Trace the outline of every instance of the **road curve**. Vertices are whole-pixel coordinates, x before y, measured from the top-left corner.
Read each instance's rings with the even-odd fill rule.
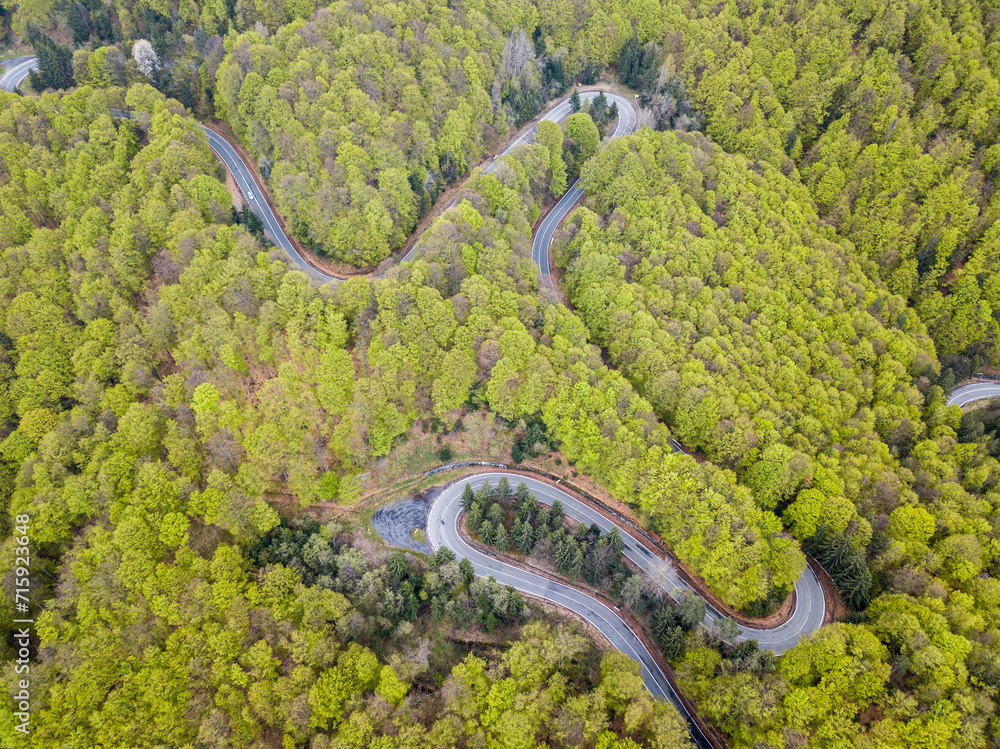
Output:
[[[38,68],[37,58],[32,56],[27,57],[20,57],[5,61],[5,71],[0,78],[0,89],[9,92],[15,92],[31,71]]]
[[[316,269],[295,249],[253,178],[250,168],[229,141],[221,135],[199,124],[207,136],[209,145],[233,177],[246,202],[262,220],[275,245],[285,252],[292,266],[320,283],[336,285],[345,280]],[[534,237],[532,256],[539,268],[541,282],[554,289],[549,271],[548,248],[555,230],[572,208],[583,197],[584,191],[574,186],[566,192],[545,218]],[[0,80],[0,88],[13,93],[31,71],[37,68],[37,57],[26,57],[8,61],[8,68]],[[613,139],[634,132],[637,116],[633,103],[626,98],[605,92],[609,104],[618,104],[619,116],[615,128],[610,137]],[[518,146],[532,142],[537,128],[537,124],[529,128],[493,158],[483,171],[489,173],[495,170],[499,158],[510,153]],[[548,112],[540,121],[559,121],[572,113],[568,96]],[[415,242],[400,262],[412,261],[419,243]],[[585,92],[580,94],[581,100],[591,100],[599,92]],[[453,206],[460,198],[456,198],[448,207]]]
[[[947,399],[946,403],[948,406],[955,405],[962,407],[975,401],[991,398],[1000,397],[1000,382],[985,382],[974,382],[954,389]]]
[[[549,272],[548,247],[556,229],[569,212],[582,197],[585,191],[574,186],[569,189],[549,212],[535,233],[533,240],[532,257],[539,269],[541,283],[555,289]],[[626,98],[604,91],[609,106],[613,103],[618,105],[619,117],[609,139],[631,134],[636,128],[637,115],[633,102]],[[498,160],[522,145],[532,144],[539,123],[535,123],[502,150],[491,158],[490,163],[481,170],[485,173],[491,173],[497,168]],[[538,122],[549,121],[558,122],[573,113],[568,96],[547,112]],[[402,257],[401,262],[411,261],[419,244],[415,241],[409,251]],[[596,97],[600,91],[580,92],[580,101],[588,101]],[[453,199],[448,208],[457,204],[461,199],[460,195]]]
[[[514,486],[524,481],[540,503],[551,505],[557,498],[564,506],[567,516],[589,525],[595,523],[607,534],[616,527],[626,542],[625,556],[643,572],[648,573],[661,562],[651,547],[626,528],[618,525],[588,504],[545,482],[520,475],[495,472],[478,474],[468,481],[475,489],[488,479],[495,485],[504,474]],[[794,646],[802,636],[818,629],[822,624],[825,613],[825,599],[821,583],[808,565],[796,583],[796,604],[793,613],[785,623],[773,628],[763,629],[740,625],[740,634],[743,639],[756,639],[762,648],[770,649],[779,654]],[[460,499],[465,480],[441,492],[430,513],[440,512],[442,518],[456,520],[460,511]],[[671,574],[670,583],[681,594],[693,590],[678,574]],[[709,627],[725,616],[708,604],[704,624]],[[450,532],[444,539],[449,541],[455,538]],[[432,548],[439,548],[428,535]],[[428,522],[429,534],[435,530]]]
[[[576,589],[489,557],[467,543],[458,532],[457,524],[461,508],[461,494],[466,482],[476,489],[488,479],[495,485],[504,474],[515,484],[524,481],[542,502],[550,501],[551,496],[563,501],[568,516],[573,517],[579,503],[571,497],[540,481],[514,474],[482,473],[456,483],[442,491],[431,506],[427,521],[427,539],[432,548],[448,547],[459,557],[468,558],[478,576],[492,576],[500,584],[510,586],[521,592],[553,603],[572,611],[597,629],[617,649],[640,664],[645,685],[652,695],[669,700],[687,721],[693,738],[699,749],[712,749],[712,745],[693,719],[661,668],[638,636],[618,614],[599,601]],[[623,532],[623,537],[630,549],[639,543]]]
[[[199,127],[205,132],[210,147],[233,177],[244,199],[254,212],[262,219],[265,229],[271,236],[275,245],[281,249],[288,257],[289,261],[296,269],[306,273],[309,277],[322,283],[338,283],[342,280],[324,273],[311,266],[296,249],[285,233],[258,186],[253,179],[251,171],[241,156],[226,138],[199,123]],[[27,57],[8,62],[8,69],[0,79],[0,87],[9,92],[14,92],[30,71],[37,68],[37,58]]]
[[[549,248],[555,231],[584,194],[578,180],[560,199],[556,205],[551,209],[537,229],[533,238],[532,257],[539,270],[541,284],[555,291],[555,285],[549,269]],[[606,93],[609,105],[617,103],[619,115],[614,131],[610,135],[611,140],[631,133],[636,129],[637,115],[633,103],[626,98],[614,94]],[[570,113],[570,103],[566,100],[553,109],[544,119],[558,120]],[[584,99],[590,100],[597,95],[594,91],[579,95]]]
[[[434,501],[427,520],[427,539],[432,548],[448,547],[459,556],[469,559],[478,575],[489,576],[524,593],[551,601],[569,609],[597,628],[618,649],[634,658],[642,667],[645,683],[652,694],[670,699],[687,718],[700,745],[697,727],[658,666],[639,638],[619,616],[585,593],[485,555],[466,542],[458,531],[462,489],[467,482],[475,489],[488,480],[495,486],[504,475],[514,486],[523,481],[542,504],[550,505],[557,499],[563,504],[567,516],[588,524],[596,523],[605,534],[617,527],[625,543],[624,555],[641,570],[646,573],[660,564],[660,557],[626,528],[619,526],[587,504],[549,484],[526,476],[487,471],[459,481],[443,490]],[[823,623],[825,615],[825,598],[821,583],[812,568],[807,566],[796,585],[796,605],[791,617],[783,624],[770,630],[740,626],[740,636],[745,639],[756,639],[761,647],[780,654],[797,643],[801,637],[818,629]],[[670,584],[679,594],[692,589],[676,573],[671,573]],[[724,616],[709,604],[704,623],[708,628]]]
[[[275,244],[285,252],[293,266],[322,283],[335,285],[345,280],[325,273],[310,265],[294,247],[254,181],[250,169],[236,150],[224,137],[201,125],[207,134],[210,146],[233,176],[241,192],[251,207],[262,219]],[[543,284],[546,280],[553,289],[548,267],[548,248],[552,235],[564,217],[583,196],[583,191],[575,187],[567,191],[545,219],[534,237],[533,253]],[[609,104],[618,104],[619,116],[611,139],[634,132],[637,116],[633,104],[626,98],[606,93]],[[537,130],[537,124],[529,128],[494,157],[482,171],[489,173],[495,170],[498,159],[508,154],[521,145],[531,143]],[[568,116],[572,111],[568,96],[538,121],[558,121]],[[411,261],[420,244],[417,240],[402,258],[401,262]],[[597,96],[598,92],[580,93],[581,100],[589,100]],[[448,208],[456,204],[460,198],[455,198]]]
[[[255,183],[250,170],[240,155],[225,137],[206,127],[199,125],[206,134],[210,147],[222,161],[234,179],[248,205],[262,220],[265,228],[271,236],[275,245],[285,252],[291,264],[297,269],[305,273],[315,280],[325,283],[334,282],[339,283],[341,279],[330,276],[312,267],[295,248],[283,230],[280,223],[261,193],[259,186]]]

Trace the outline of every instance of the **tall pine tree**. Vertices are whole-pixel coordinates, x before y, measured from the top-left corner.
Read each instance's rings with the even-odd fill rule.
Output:
[[[32,88],[39,91],[49,88],[58,89],[68,88],[73,85],[72,62],[72,54],[69,49],[58,44],[46,35],[29,25],[28,36],[34,48],[38,62],[39,68],[31,74],[29,78]]]

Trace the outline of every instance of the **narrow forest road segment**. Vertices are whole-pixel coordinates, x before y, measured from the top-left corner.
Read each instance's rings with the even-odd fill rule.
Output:
[[[458,521],[461,510],[461,494],[466,482],[475,489],[488,480],[495,484],[503,475],[516,482],[524,481],[540,501],[551,503],[553,496],[563,502],[568,515],[572,517],[570,503],[580,505],[574,498],[537,480],[513,474],[495,473],[481,473],[454,483],[439,494],[431,507],[427,522],[427,539],[433,549],[447,547],[459,557],[468,559],[477,575],[491,576],[500,584],[510,586],[522,593],[553,603],[571,611],[599,631],[617,649],[640,664],[645,685],[654,696],[670,700],[688,722],[694,741],[700,749],[712,749],[713,745],[686,708],[667,677],[641,639],[617,613],[596,599],[572,587],[511,565],[482,553],[467,542],[458,531]],[[639,543],[622,531],[627,547],[634,547]]]
[[[9,92],[15,92],[30,72],[38,68],[37,58],[33,57],[20,57],[5,61],[5,71],[0,78],[0,89]]]
[[[946,402],[948,406],[955,405],[962,407],[976,401],[986,399],[1000,397],[1000,382],[981,381],[967,384],[954,389],[948,397]]]
[[[321,283],[335,285],[346,279],[328,274],[316,268],[296,250],[252,175],[252,171],[234,146],[223,136],[217,132],[199,124],[206,135],[210,147],[233,177],[246,202],[262,220],[275,245],[285,253],[291,265]],[[584,194],[581,188],[573,185],[550,211],[533,237],[533,259],[539,269],[541,283],[554,288],[549,271],[548,248],[554,232]],[[609,104],[618,104],[619,117],[609,138],[613,139],[633,133],[637,122],[637,114],[632,102],[622,96],[604,92]],[[35,56],[8,61],[8,68],[0,80],[0,88],[9,92],[14,92],[30,72],[38,67]],[[489,174],[496,168],[497,160],[522,145],[531,143],[537,130],[536,122],[494,157],[482,171]],[[558,122],[573,113],[568,96],[538,120]],[[400,261],[405,262],[412,260],[419,248],[419,238]],[[590,91],[579,94],[582,101],[588,101],[600,92]],[[457,197],[448,208],[457,202]]]

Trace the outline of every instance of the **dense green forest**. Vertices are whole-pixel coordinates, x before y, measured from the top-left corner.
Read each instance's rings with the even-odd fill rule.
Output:
[[[166,745],[249,746],[496,746],[501,734],[557,746],[677,746],[683,729],[674,712],[647,699],[633,667],[564,630],[543,626],[510,592],[470,578],[454,560],[390,557],[353,527],[290,522],[276,512],[360,498],[367,471],[414,439],[421,420],[450,433],[476,413],[513,441],[515,461],[551,448],[632,508],[728,604],[753,614],[770,610],[805,568],[800,543],[829,570],[852,612],[777,659],[747,643],[729,646],[672,608],[650,619],[651,628],[700,711],[739,747],[995,747],[1000,736],[1000,497],[996,408],[962,413],[943,404],[947,389],[980,367],[1000,365],[997,267],[1000,155],[1000,15],[995,2],[564,2],[217,2],[151,3],[32,0],[3,4],[7,40],[31,44],[42,64],[25,91],[77,90],[0,100],[0,495],[9,519],[31,513],[40,618],[36,658],[44,682],[34,739],[38,746]],[[421,237],[417,262],[321,290],[263,249],[250,221],[237,222],[218,166],[186,110],[227,123],[256,162],[291,233],[315,252],[354,266],[375,265],[401,246],[444,191],[468,176],[460,201]],[[644,131],[600,146],[609,116],[595,111],[547,128],[485,176],[473,168],[554,97],[603,76],[638,93]],[[541,292],[530,256],[531,224],[579,172],[589,196],[554,244],[569,310]],[[599,539],[538,537],[538,517],[526,520],[561,573],[587,576],[621,594],[637,586],[617,567],[586,564]],[[441,634],[452,627],[497,639],[470,652],[440,634],[440,653],[424,656],[416,622]],[[524,517],[501,522],[510,547],[528,543]],[[672,435],[698,453],[698,461],[670,450]],[[114,121],[108,110],[133,108],[136,121]],[[13,568],[14,543],[6,539],[0,566]]]
[[[148,86],[28,98],[4,94],[0,124],[3,218],[1,312],[4,523],[20,513],[30,514],[39,641],[35,645],[32,746],[150,745],[363,747],[420,746],[534,746],[537,738],[556,746],[685,746],[686,728],[674,709],[648,697],[635,663],[617,652],[601,656],[587,637],[543,624],[516,592],[478,578],[445,551],[426,563],[373,545],[351,526],[282,520],[265,500],[283,490],[307,505],[318,496],[352,497],[352,471],[385,452],[420,412],[452,418],[476,388],[512,418],[518,407],[518,396],[493,382],[510,388],[536,342],[518,316],[535,325],[551,309],[553,330],[572,319],[528,293],[532,282],[511,278],[503,232],[523,243],[528,229],[505,226],[466,203],[461,212],[465,231],[476,235],[482,276],[423,262],[376,284],[361,279],[332,295],[263,253],[256,239],[237,225],[206,143],[190,118]],[[569,325],[582,369],[600,387],[638,398],[603,368],[587,368],[600,358]],[[485,358],[507,352],[509,369],[477,366],[468,317],[486,337],[478,349]],[[527,178],[513,190],[490,178],[507,204],[531,205]],[[107,111],[128,106],[136,120],[113,120]],[[13,564],[13,538],[6,539],[3,565]],[[16,613],[5,595],[2,614],[7,626]],[[8,643],[3,672],[14,684]]]
[[[829,227],[820,226],[807,190],[770,165],[727,154],[700,134],[645,131],[608,145],[583,168],[592,208],[577,210],[555,248],[570,299],[593,339],[684,442],[735,473],[762,509],[779,513],[785,526],[828,568],[855,614],[852,624],[821,632],[773,664],[723,652],[691,636],[677,671],[705,714],[731,736],[734,746],[757,746],[762,734],[772,746],[818,733],[858,743],[878,738],[882,746],[935,746],[987,746],[996,729],[994,700],[1000,662],[995,645],[1000,588],[995,575],[1000,547],[996,535],[1000,467],[987,444],[959,443],[958,431],[973,431],[975,421],[944,405],[933,344],[904,299],[864,275],[866,262]]]
[[[216,111],[247,145],[272,185],[277,207],[292,221],[293,233],[307,244],[335,258],[361,266],[375,264],[401,245],[444,186],[496,148],[507,127],[503,122],[499,134],[495,128],[489,86],[494,74],[490,60],[477,50],[503,40],[480,17],[479,22],[458,23],[457,17],[436,19],[428,13],[412,15],[406,7],[393,6],[400,23],[379,24],[371,12],[362,15],[345,2],[319,14],[308,28],[304,22],[290,23],[269,39],[253,31],[237,38],[218,68],[214,93]],[[385,31],[407,23],[420,26],[421,34],[386,36]],[[447,43],[450,55],[439,51]]]
[[[215,8],[203,8],[200,26],[183,11],[167,32],[160,9],[121,8],[119,37],[149,36],[156,65],[144,75],[125,43],[119,47],[96,42],[72,55],[63,47],[61,64],[46,64],[50,56],[42,54],[43,70],[33,81],[58,88],[72,84],[122,85],[147,79],[201,114],[213,114],[229,124],[254,158],[294,236],[320,254],[357,267],[373,266],[400,247],[440,193],[498,147],[511,129],[538,114],[544,101],[567,90],[573,69],[562,57],[536,56],[537,46],[521,28],[534,28],[535,9],[528,5],[491,19],[485,6],[460,12],[433,4],[388,2],[361,7],[345,1],[312,13],[313,8],[235,8],[227,23],[245,32],[220,38]],[[51,39],[32,33],[36,46],[47,47]],[[34,11],[22,4],[18,14],[28,18]],[[76,3],[71,18],[85,6]]]
[[[228,120],[269,178],[279,208],[300,240],[326,254],[357,265],[375,263],[400,244],[441,189],[476,163],[509,130],[576,79],[589,84],[608,65],[616,66],[620,80],[641,92],[645,121],[660,128],[703,129],[718,146],[800,177],[813,196],[820,222],[833,227],[873,264],[871,274],[908,301],[928,327],[943,362],[960,379],[982,364],[1000,363],[997,345],[996,225],[1000,204],[995,188],[1000,162],[1000,24],[994,3],[972,0],[949,3],[782,2],[664,3],[653,1],[460,3],[453,9],[430,3],[368,3],[361,12],[346,2],[317,10],[312,3],[187,2],[175,7],[150,3],[62,3],[35,0],[18,3],[11,34],[37,27],[73,44],[90,43],[54,73],[50,84],[125,82],[141,75],[130,53],[132,39],[149,38],[164,64],[153,76],[162,90],[203,114],[216,114]]]
[[[529,261],[530,231],[527,216],[538,211],[535,200],[545,196],[548,158],[541,143],[504,158],[497,173],[472,177],[470,198],[438,220],[421,241],[421,259],[375,284],[369,350],[395,351],[405,362],[393,372],[406,372],[408,377],[386,385],[393,392],[415,382],[417,398],[423,381],[437,412],[446,414],[476,392],[500,418],[515,423],[540,412],[548,434],[575,466],[642,511],[647,521],[728,603],[741,608],[792,585],[805,565],[798,547],[780,534],[780,523],[772,512],[754,503],[751,492],[722,470],[671,451],[668,431],[657,421],[649,403],[640,398],[617,372],[604,366],[599,351],[587,343],[582,321],[559,304],[544,301],[537,293],[537,277]],[[340,293],[362,288],[363,281],[344,284]]]
[[[965,353],[974,363],[998,362],[995,282],[990,282],[997,247],[996,226],[1000,204],[995,188],[1000,152],[1000,43],[996,4],[987,2],[852,4],[730,4],[715,19],[701,9],[686,10],[674,63],[690,80],[698,79],[694,97],[705,109],[707,133],[722,147],[788,170],[795,166],[813,194],[821,221],[838,229],[860,255],[871,258],[889,290],[906,298],[925,322],[946,364],[954,363],[962,374],[969,370],[950,357]]]

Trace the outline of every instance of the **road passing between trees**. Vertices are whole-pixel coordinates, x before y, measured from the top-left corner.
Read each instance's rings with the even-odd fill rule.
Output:
[[[478,550],[465,540],[458,529],[462,492],[466,483],[476,490],[488,481],[494,486],[505,476],[512,485],[524,482],[540,503],[550,505],[558,499],[569,518],[589,524],[596,523],[605,534],[616,527],[625,543],[624,555],[641,570],[648,573],[661,559],[627,528],[617,524],[588,504],[545,482],[521,475],[501,472],[483,472],[456,482],[442,490],[434,500],[427,519],[427,541],[433,549],[447,548],[470,561],[477,575],[488,576],[525,594],[546,600],[568,609],[594,627],[615,647],[639,662],[646,686],[653,695],[670,700],[688,720],[694,737],[699,746],[711,746],[671,685],[669,680],[641,639],[620,616],[595,598],[577,589],[501,561]],[[740,626],[740,637],[747,639],[757,639],[761,647],[781,653],[821,626],[826,614],[825,598],[819,579],[808,566],[796,584],[796,607],[788,621],[772,629],[762,629]],[[711,606],[706,606],[705,626],[711,627],[724,617]],[[680,592],[692,591],[685,581],[674,573],[671,583]]]
[[[712,746],[640,637],[616,612],[593,597],[573,587],[499,561],[471,547],[457,531],[463,480],[443,491],[434,502],[428,518],[427,538],[433,549],[445,547],[470,560],[476,573],[571,610],[595,627],[613,646],[639,662],[647,688],[653,695],[671,700],[692,725],[692,734],[700,747]],[[239,151],[223,136],[203,126],[209,145],[228,169],[248,205],[259,216],[275,245],[283,251],[293,266],[320,283],[338,283],[342,280],[314,268],[290,241]],[[796,585],[796,609],[788,621],[770,631],[741,627],[740,636],[757,639],[762,647],[781,653],[821,625],[825,615],[825,600],[819,581],[808,567]],[[660,559],[628,529],[618,526],[591,506],[544,482],[510,473],[507,478],[514,484],[524,481],[540,502],[550,504],[558,499],[570,517],[589,524],[594,522],[606,533],[617,526],[625,543],[624,555],[640,569],[649,572]],[[543,283],[554,288],[548,265],[548,252],[555,230],[584,195],[579,182],[554,205],[534,233],[532,255]],[[619,138],[634,131],[638,117],[631,101],[619,96],[605,94],[610,104],[617,105],[619,116],[610,138]],[[14,91],[38,64],[34,57],[10,61],[0,81],[3,90]],[[541,120],[559,121],[572,111],[568,98],[552,108]],[[534,138],[536,127],[532,126],[500,153],[500,157]],[[475,487],[488,480],[495,482],[506,474],[486,471],[467,480]],[[705,624],[710,627],[723,616],[709,606]],[[676,576],[676,589],[688,590],[688,585]],[[402,258],[409,261],[419,249],[418,244]],[[585,92],[580,99],[592,99],[598,92]],[[484,171],[496,170],[496,159]]]
[[[256,184],[250,168],[234,146],[222,135],[202,125],[209,145],[232,176],[245,201],[261,219],[274,244],[285,253],[291,265],[319,283],[335,285],[343,282],[343,278],[323,272],[308,262],[296,248],[283,229],[281,223],[263,196],[260,186]],[[550,210],[533,236],[532,258],[538,267],[542,284],[555,289],[549,270],[548,249],[557,228],[576,204],[583,198],[584,191],[577,181]],[[609,138],[614,139],[634,132],[638,120],[634,104],[625,97],[604,92],[609,105],[617,105],[619,117]],[[0,87],[9,92],[15,91],[32,70],[38,67],[35,56],[8,61],[6,71],[0,79]],[[498,165],[497,160],[522,145],[531,143],[537,131],[536,122],[497,154],[482,171],[492,173]],[[548,121],[559,122],[573,112],[568,97],[548,111],[538,122]],[[420,248],[417,240],[400,261],[411,261]],[[580,101],[589,101],[601,92],[591,91],[580,93]]]
[[[712,749],[712,744],[699,728],[665,674],[640,638],[618,614],[596,599],[574,588],[492,558],[471,546],[458,532],[458,521],[461,510],[461,494],[466,482],[475,489],[488,480],[495,485],[505,474],[512,483],[524,481],[539,501],[545,502],[554,496],[563,502],[568,516],[573,517],[570,504],[573,498],[537,480],[517,475],[491,472],[479,474],[457,482],[440,493],[431,507],[427,521],[427,539],[433,549],[448,548],[459,557],[468,559],[477,575],[494,578],[500,584],[509,585],[520,592],[556,604],[573,612],[599,631],[616,648],[640,664],[645,685],[654,696],[669,700],[688,721],[694,740],[701,749]],[[622,533],[628,546],[634,546],[638,542]]]

